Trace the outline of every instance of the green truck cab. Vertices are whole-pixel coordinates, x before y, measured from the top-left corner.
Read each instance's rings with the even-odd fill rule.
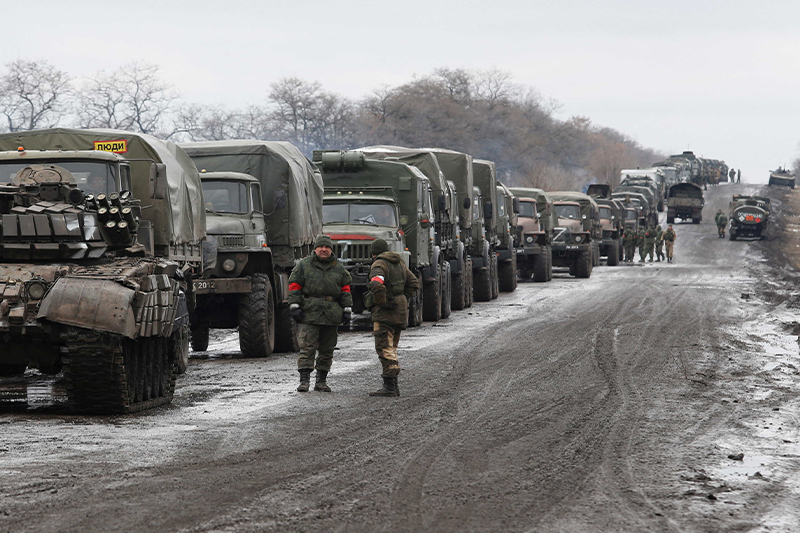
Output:
[[[641,169],[622,169],[620,175],[620,185],[644,186],[650,188],[653,192],[657,200],[657,211],[662,213],[665,209],[666,189],[667,180],[664,168],[656,167]]]
[[[520,279],[527,280],[532,276],[535,282],[544,282],[552,280],[552,245],[555,228],[559,225],[552,199],[542,189],[519,187],[510,187],[509,191],[516,196],[519,202],[518,227],[518,238],[520,245],[517,250],[518,274]]]
[[[367,289],[369,268],[371,261],[370,245],[377,237],[386,240],[391,250],[401,252],[408,268],[421,280],[419,292],[409,300],[409,326],[418,326],[426,317],[436,317],[441,308],[444,286],[434,281],[443,279],[439,248],[435,245],[434,218],[430,181],[418,168],[396,161],[368,159],[362,151],[314,151],[313,160],[322,173],[325,190],[323,214],[324,230],[332,239],[338,256],[353,278],[351,284],[355,312],[365,312],[363,296]]]
[[[240,348],[244,357],[265,357],[272,354],[275,346],[275,303],[271,280],[274,270],[272,254],[267,242],[266,223],[262,207],[262,196],[259,181],[250,175],[236,172],[208,172],[201,170],[200,174],[205,203],[207,237],[204,246],[204,267],[201,278],[193,280],[197,303],[191,315],[192,332],[191,344],[194,351],[206,351],[209,340],[209,328],[238,328]]]
[[[205,234],[202,188],[197,171],[186,154],[173,143],[140,134],[114,130],[58,129],[0,134],[0,213],[2,217],[0,240],[0,331],[5,339],[0,354],[0,375],[17,375],[31,367],[49,375],[63,370],[69,406],[76,411],[94,413],[128,413],[171,402],[177,375],[188,365],[189,311],[194,300],[191,279],[202,270],[202,244]]]
[[[590,278],[593,268],[599,260],[599,242],[601,235],[599,212],[599,208],[594,199],[584,193],[569,191],[547,192],[547,195],[553,200],[558,219],[558,226],[555,232],[552,247],[553,264],[557,266],[568,267],[571,275],[582,278]]]
[[[607,184],[590,184],[586,193],[597,201],[600,212],[601,240],[599,244],[599,254],[606,257],[608,266],[616,266],[622,258],[623,251],[622,240],[625,212],[621,201],[612,198],[611,186]]]
[[[499,296],[499,285],[500,259],[498,253],[500,238],[498,234],[498,212],[496,166],[494,162],[486,160],[473,159],[472,163],[473,171],[474,194],[473,217],[477,216],[481,223],[473,225],[473,236],[477,250],[485,250],[488,258],[488,268],[475,269],[473,285],[476,300],[487,301]],[[517,263],[512,257],[505,260],[504,271],[508,275],[509,270],[508,265]],[[516,278],[516,272],[512,269],[513,277]]]
[[[518,275],[517,264],[518,232],[518,215],[520,208],[519,201],[504,184],[498,181],[496,189],[497,199],[496,203],[497,209],[497,225],[495,231],[497,238],[496,252],[498,259],[498,280],[499,290],[503,292],[511,292],[516,289]]]

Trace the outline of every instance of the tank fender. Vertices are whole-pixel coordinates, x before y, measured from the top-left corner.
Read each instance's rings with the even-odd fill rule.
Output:
[[[133,307],[135,291],[112,280],[64,277],[58,279],[43,299],[36,319],[55,323],[118,334],[134,339],[137,328]]]
[[[436,275],[438,270],[440,255],[440,246],[433,246],[433,252],[431,258],[430,264],[423,269],[423,280],[426,282],[434,282],[436,279]]]

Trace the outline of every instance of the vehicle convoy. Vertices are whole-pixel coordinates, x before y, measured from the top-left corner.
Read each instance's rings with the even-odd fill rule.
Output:
[[[765,197],[757,196],[734,195],[730,204],[730,214],[728,218],[730,219],[729,240],[733,241],[741,238],[758,239],[766,239],[767,235],[767,226],[769,221],[770,207],[770,199]]]
[[[382,237],[389,245],[389,250],[400,254],[409,269],[421,280],[442,279],[443,262],[438,261],[438,250],[434,244],[434,230],[430,183],[418,168],[396,161],[368,159],[362,151],[314,151],[313,160],[321,171],[325,187],[323,210],[324,231],[333,239],[336,253],[352,277],[351,288],[355,313],[362,313],[370,307],[364,301],[369,281],[368,275],[372,259],[370,249],[372,241]],[[450,298],[447,284],[421,283],[421,288],[409,302],[409,326],[417,326],[426,318],[434,322],[440,314],[442,298]]]
[[[660,194],[651,186],[652,182],[648,184],[641,183],[637,184],[621,185],[615,189],[613,196],[619,197],[622,193],[634,193],[639,195],[644,198],[647,208],[645,215],[645,221],[646,225],[654,225],[658,223],[658,205]]]
[[[499,290],[503,292],[513,292],[517,286],[518,271],[517,264],[517,249],[519,245],[518,222],[518,215],[520,208],[519,201],[504,184],[498,181],[497,189],[497,221],[496,233],[498,240],[497,249],[498,263],[498,278]]]
[[[553,201],[558,220],[552,244],[552,260],[554,266],[568,267],[570,275],[582,278],[590,278],[593,268],[599,260],[599,241],[601,236],[599,212],[599,208],[594,199],[587,195],[579,192],[564,191],[546,193]]]
[[[535,282],[544,282],[552,280],[552,243],[555,229],[558,225],[558,219],[552,200],[543,190],[535,188],[513,187],[508,189],[517,197],[519,202],[518,225],[518,239],[520,243],[517,253],[518,275],[520,279],[527,280],[533,276]]]
[[[768,185],[776,185],[787,186],[793,189],[795,186],[795,175],[791,170],[780,167],[778,169],[770,171]]]
[[[262,207],[262,196],[258,180],[247,174],[232,172],[200,172],[205,202],[207,239],[204,244],[204,266],[202,276],[194,281],[196,304],[190,316],[192,325],[191,346],[196,351],[206,351],[209,340],[209,328],[238,328],[240,349],[244,357],[265,357],[272,354],[275,346],[275,293],[273,289],[274,272],[272,253],[267,244],[266,223]]]
[[[621,201],[611,197],[611,186],[607,184],[590,184],[587,190],[587,194],[596,200],[599,210],[601,233],[601,239],[599,245],[599,255],[606,257],[608,266],[616,266],[622,258],[623,251],[622,236],[624,229],[625,209]]]
[[[633,192],[615,192],[612,193],[612,199],[618,200],[627,208],[631,208],[635,209],[638,219],[638,225],[648,226],[652,223],[657,223],[657,214],[652,211],[650,207],[650,203],[646,197],[642,194]]]
[[[409,148],[394,146],[373,146],[358,149],[369,159],[374,159],[398,161],[417,168],[428,178],[433,198],[435,247],[434,249],[435,261],[441,265],[441,273],[433,273],[439,277],[424,281],[428,285],[439,285],[442,289],[442,294],[450,294],[450,299],[442,298],[440,315],[436,315],[429,306],[426,320],[436,321],[440,316],[444,318],[450,316],[451,309],[460,310],[470,305],[472,290],[472,270],[466,268],[468,260],[465,244],[461,238],[462,232],[468,232],[469,220],[462,220],[459,215],[460,205],[457,191],[454,183],[445,178],[437,158],[430,150]],[[428,293],[433,290],[428,286]]]
[[[636,169],[622,170],[621,175],[620,186],[638,186],[650,188],[653,193],[656,200],[656,208],[658,212],[663,212],[665,208],[665,204],[666,196],[664,171],[659,167],[646,169]]]
[[[314,240],[322,231],[322,179],[309,160],[292,144],[285,142],[243,140],[238,141],[212,141],[180,144],[198,168],[207,172],[233,172],[250,175],[258,181],[261,195],[260,207],[252,196],[254,184],[238,183],[230,192],[249,193],[249,197],[240,196],[239,204],[249,203],[247,214],[217,213],[212,220],[215,233],[206,249],[213,248],[225,257],[214,268],[204,271],[204,277],[194,282],[200,305],[192,314],[193,344],[197,349],[203,349],[208,329],[223,322],[240,325],[240,346],[246,355],[264,355],[269,351],[271,324],[274,323],[274,352],[296,352],[299,348],[296,324],[288,312],[288,279],[292,269],[299,260],[311,253]],[[268,247],[257,247],[260,220],[258,207],[262,209]],[[242,337],[242,325],[253,332]],[[258,339],[267,339],[267,344],[258,345]],[[252,307],[258,311],[242,312]],[[219,317],[223,309],[225,317]]]
[[[693,183],[683,183],[671,186],[668,194],[667,207],[667,222],[671,224],[678,218],[684,221],[691,220],[693,224],[698,224],[702,219],[702,211],[704,204],[703,191],[701,187]]]
[[[482,230],[473,236],[478,242],[485,241],[484,247],[488,248],[489,268],[479,270],[475,279],[479,280],[474,286],[474,290],[478,291],[485,285],[480,280],[480,276],[485,276],[489,278],[490,292],[481,294],[476,292],[475,297],[480,301],[486,301],[499,297],[500,275],[500,260],[499,253],[500,238],[498,234],[498,205],[496,167],[494,162],[486,160],[473,159],[472,163],[473,171],[473,177],[476,199],[473,209],[473,217],[476,213],[483,218]],[[515,255],[512,245],[512,253],[503,256],[503,263],[504,287],[516,280]]]
[[[74,411],[92,413],[127,413],[171,402],[177,372],[184,370],[188,361],[189,311],[193,301],[192,276],[202,268],[202,243],[205,233],[202,189],[196,169],[186,154],[175,144],[139,134],[114,130],[46,129],[0,135],[0,210],[3,216],[0,255],[0,329],[4,338],[0,359],[0,376],[17,375],[29,367],[51,375],[63,369],[69,404]]]

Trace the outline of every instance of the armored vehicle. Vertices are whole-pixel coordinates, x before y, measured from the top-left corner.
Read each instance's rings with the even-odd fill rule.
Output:
[[[558,226],[555,230],[552,246],[553,266],[569,267],[570,275],[583,278],[589,278],[593,268],[599,260],[599,242],[601,235],[599,212],[598,206],[594,199],[583,193],[569,191],[547,192],[547,194],[553,201],[558,220]]]
[[[692,223],[697,224],[702,220],[702,211],[704,204],[703,192],[701,187],[692,183],[683,183],[672,186],[669,190],[667,204],[667,222],[671,224],[679,217],[683,221],[691,219]]]
[[[770,207],[770,199],[758,196],[733,195],[730,205],[730,213],[729,218],[730,222],[729,239],[733,241],[739,238],[760,239],[766,239],[767,226],[769,221]]]
[[[471,269],[468,274],[465,268],[467,257],[465,245],[461,238],[458,195],[454,184],[446,179],[436,156],[428,150],[391,146],[372,146],[358,149],[369,159],[381,159],[398,161],[417,168],[428,178],[433,196],[435,245],[438,249],[437,261],[442,263],[441,274],[446,276],[440,279],[430,279],[425,282],[429,285],[438,285],[445,288],[444,292],[450,295],[450,299],[442,299],[441,317],[445,318],[450,315],[451,309],[460,310],[469,304],[466,287],[471,291]],[[436,316],[430,316],[428,320],[437,320]]]
[[[516,289],[518,272],[517,270],[518,224],[519,201],[504,184],[498,181],[497,190],[497,217],[498,221],[496,231],[498,242],[496,249],[498,260],[498,278],[499,290],[503,292],[511,292]]]
[[[657,204],[656,207],[658,212],[663,212],[665,208],[665,179],[663,170],[659,168],[651,168],[647,169],[633,169],[621,171],[621,177],[620,186],[642,186],[651,189],[656,199]]]
[[[558,225],[558,218],[552,201],[543,190],[534,188],[513,187],[508,189],[519,199],[518,230],[520,245],[517,251],[517,255],[519,278],[525,280],[532,278],[537,282],[544,282],[552,280],[552,243],[555,229]]]
[[[258,180],[247,174],[232,172],[206,172],[200,172],[205,202],[207,239],[204,245],[204,269],[201,277],[194,280],[196,306],[190,315],[192,328],[191,345],[195,351],[204,351],[208,348],[209,328],[238,328],[240,349],[244,357],[266,357],[273,353],[275,342],[275,294],[273,289],[275,281],[272,253],[267,243],[266,223],[262,207],[262,196]]]
[[[288,311],[288,278],[294,265],[301,259],[311,253],[315,237],[322,232],[322,205],[323,189],[321,177],[309,160],[291,143],[250,140],[233,141],[214,141],[180,144],[198,168],[211,172],[238,172],[253,176],[260,184],[265,223],[272,262],[271,273],[267,273],[275,306],[273,310],[275,326],[274,347],[275,352],[293,352],[299,349],[296,325]],[[232,242],[241,242],[246,238],[244,230],[233,224],[226,227]],[[236,263],[250,261],[254,256],[242,253],[235,256]],[[207,282],[198,280],[201,285]]]
[[[198,173],[186,154],[177,145],[148,136],[113,130],[46,129],[0,135],[0,210],[2,217],[0,264],[0,329],[5,337],[0,355],[1,375],[21,374],[28,366],[50,375],[63,369],[69,404],[76,411],[94,413],[127,413],[171,402],[177,373],[188,363],[189,311],[193,301],[191,277],[201,269],[204,226],[203,196]]]
[[[619,265],[620,255],[623,251],[622,236],[624,225],[624,208],[621,201],[611,198],[611,185],[603,184],[593,184],[588,186],[587,193],[598,203],[601,229],[601,239],[599,247],[599,255],[607,257],[607,265],[614,266]]]
[[[401,254],[409,269],[421,280],[441,280],[444,267],[438,248],[434,244],[434,226],[430,182],[419,169],[397,161],[367,159],[361,151],[315,151],[313,157],[315,164],[320,168],[325,186],[323,213],[324,230],[331,236],[338,256],[353,278],[351,282],[355,312],[360,313],[365,310],[363,296],[367,291],[369,267],[372,259],[370,251],[371,242],[377,238],[385,239],[392,250]],[[449,284],[420,283],[421,288],[409,302],[409,326],[418,326],[423,320],[436,321],[441,317],[441,303],[443,298],[449,298]]]
[[[792,171],[779,167],[779,168],[770,172],[768,185],[776,185],[787,186],[793,189],[795,186],[795,176]]]

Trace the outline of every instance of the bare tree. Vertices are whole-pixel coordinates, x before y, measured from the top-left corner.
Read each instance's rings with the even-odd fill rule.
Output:
[[[159,77],[159,69],[157,65],[133,62],[111,73],[100,72],[85,83],[78,93],[77,102],[77,114],[80,127],[89,128],[112,128],[168,137],[178,132],[169,122],[169,116],[178,97],[171,87]]]
[[[17,60],[6,65],[8,72],[0,78],[0,112],[5,116],[7,129],[11,132],[53,126],[57,125],[70,94],[70,79],[66,73],[58,70],[46,61],[37,61]]]

